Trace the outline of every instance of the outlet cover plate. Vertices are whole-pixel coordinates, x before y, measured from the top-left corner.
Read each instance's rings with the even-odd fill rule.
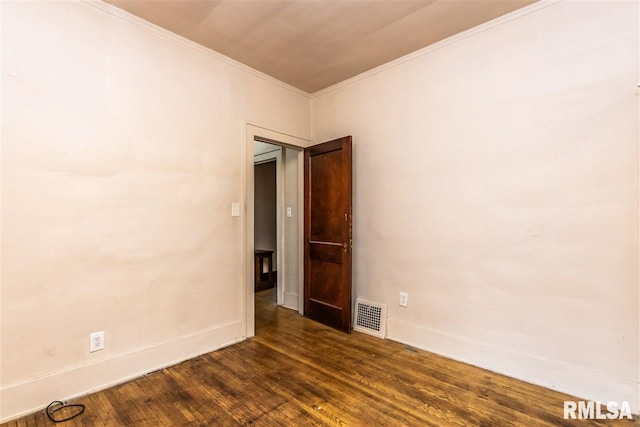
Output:
[[[94,352],[105,349],[104,348],[104,331],[99,331],[90,334],[90,352]]]

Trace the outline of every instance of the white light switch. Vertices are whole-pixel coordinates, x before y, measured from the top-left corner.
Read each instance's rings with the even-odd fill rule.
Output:
[[[400,292],[400,303],[399,301],[400,306],[405,307],[409,306],[408,305],[408,293],[404,292]]]
[[[291,216],[292,218],[292,209],[291,207],[287,207],[286,210],[286,216],[290,218]]]
[[[232,217],[239,217],[240,215],[240,203],[232,203],[231,208],[231,213]]]

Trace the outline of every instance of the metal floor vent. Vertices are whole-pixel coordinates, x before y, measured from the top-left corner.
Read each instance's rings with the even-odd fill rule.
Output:
[[[358,298],[356,301],[354,325],[354,330],[376,336],[382,338],[386,338],[386,305],[365,300]]]

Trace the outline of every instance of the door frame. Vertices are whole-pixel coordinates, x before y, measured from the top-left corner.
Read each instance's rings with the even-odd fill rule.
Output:
[[[297,214],[299,219],[298,224],[298,311],[303,315],[304,305],[303,301],[304,295],[304,246],[303,241],[304,235],[303,222],[304,196],[303,190],[304,174],[304,149],[310,145],[310,140],[280,132],[247,122],[244,129],[245,136],[243,155],[244,159],[243,163],[242,188],[244,211],[242,228],[244,233],[243,256],[244,269],[243,274],[243,317],[245,333],[244,339],[255,336],[255,317],[254,238],[254,141],[256,140],[299,150],[298,157],[298,199]]]

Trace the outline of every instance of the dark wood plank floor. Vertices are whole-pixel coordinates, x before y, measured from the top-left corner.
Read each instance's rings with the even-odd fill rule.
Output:
[[[153,373],[133,381],[75,400],[87,406],[85,414],[60,426],[229,426],[246,425],[269,426],[323,426],[327,425],[376,426],[542,426],[638,425],[638,420],[610,420],[592,421],[563,419],[563,401],[575,398],[516,380],[387,340],[382,340],[358,333],[347,335],[301,317],[295,312],[275,305],[274,288],[256,294],[256,337],[238,344]],[[56,426],[41,411],[1,426]]]

